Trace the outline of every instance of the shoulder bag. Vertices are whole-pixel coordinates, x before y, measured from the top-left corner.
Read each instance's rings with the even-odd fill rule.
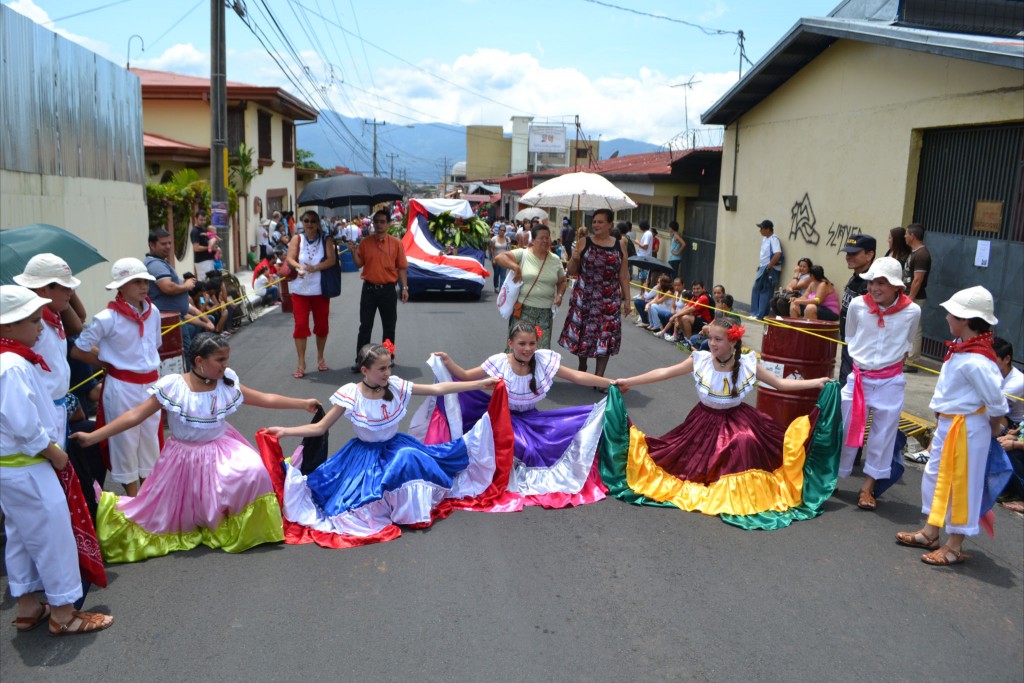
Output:
[[[518,319],[522,316],[522,308],[526,299],[527,299],[539,280],[546,262],[546,260],[550,252],[544,254],[545,255],[540,264],[536,278],[531,285],[522,301],[518,301],[518,296],[516,302],[514,305],[511,318]],[[523,258],[523,265],[525,262],[528,252],[524,251]]]

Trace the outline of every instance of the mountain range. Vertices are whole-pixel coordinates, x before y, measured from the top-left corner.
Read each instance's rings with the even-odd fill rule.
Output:
[[[420,123],[409,126],[347,117],[332,111],[321,111],[317,122],[296,127],[297,148],[311,152],[314,161],[324,168],[346,167],[352,171],[369,175],[373,174],[374,129],[377,134],[377,176],[403,177],[413,182],[439,183],[444,169],[466,159],[466,127],[439,123]],[[657,151],[658,145],[625,138],[601,140],[600,158],[608,158],[617,151],[620,156]]]

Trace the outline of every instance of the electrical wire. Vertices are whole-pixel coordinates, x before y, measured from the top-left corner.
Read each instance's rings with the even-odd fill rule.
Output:
[[[47,26],[62,21],[80,16],[128,2],[131,0],[116,0],[115,2],[111,2],[106,4],[54,19],[50,19],[40,25]]]
[[[167,28],[161,35],[151,42],[150,46],[151,50],[154,47],[176,27],[202,4],[204,0],[199,0],[176,21]]]

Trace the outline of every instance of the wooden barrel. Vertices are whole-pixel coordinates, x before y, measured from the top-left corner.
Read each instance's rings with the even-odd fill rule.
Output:
[[[782,318],[779,325],[771,324],[771,319],[766,319],[762,342],[760,364],[771,373],[783,378],[808,379],[833,376],[839,337],[839,321],[815,321],[798,318]],[[785,429],[796,418],[809,413],[815,406],[820,392],[816,390],[793,392],[780,392],[759,382],[757,392],[757,408],[771,417]]]
[[[159,352],[161,361],[160,376],[184,372],[183,339],[181,326],[176,324],[182,319],[178,313],[163,311],[161,315],[161,324],[162,342]],[[173,329],[167,329],[173,326]]]
[[[280,288],[281,308],[282,312],[290,314],[292,313],[292,302],[287,279],[283,279],[278,283]]]

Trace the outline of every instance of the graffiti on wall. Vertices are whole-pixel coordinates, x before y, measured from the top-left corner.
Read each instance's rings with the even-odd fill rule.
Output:
[[[826,245],[836,247],[836,253],[840,253],[847,242],[851,237],[861,234],[862,231],[860,227],[843,224],[838,224],[833,223],[828,229],[829,237]]]
[[[799,236],[808,244],[817,245],[820,240],[820,236],[816,229],[816,220],[808,192],[801,199],[794,203],[791,209],[791,228],[789,236],[791,240]]]

